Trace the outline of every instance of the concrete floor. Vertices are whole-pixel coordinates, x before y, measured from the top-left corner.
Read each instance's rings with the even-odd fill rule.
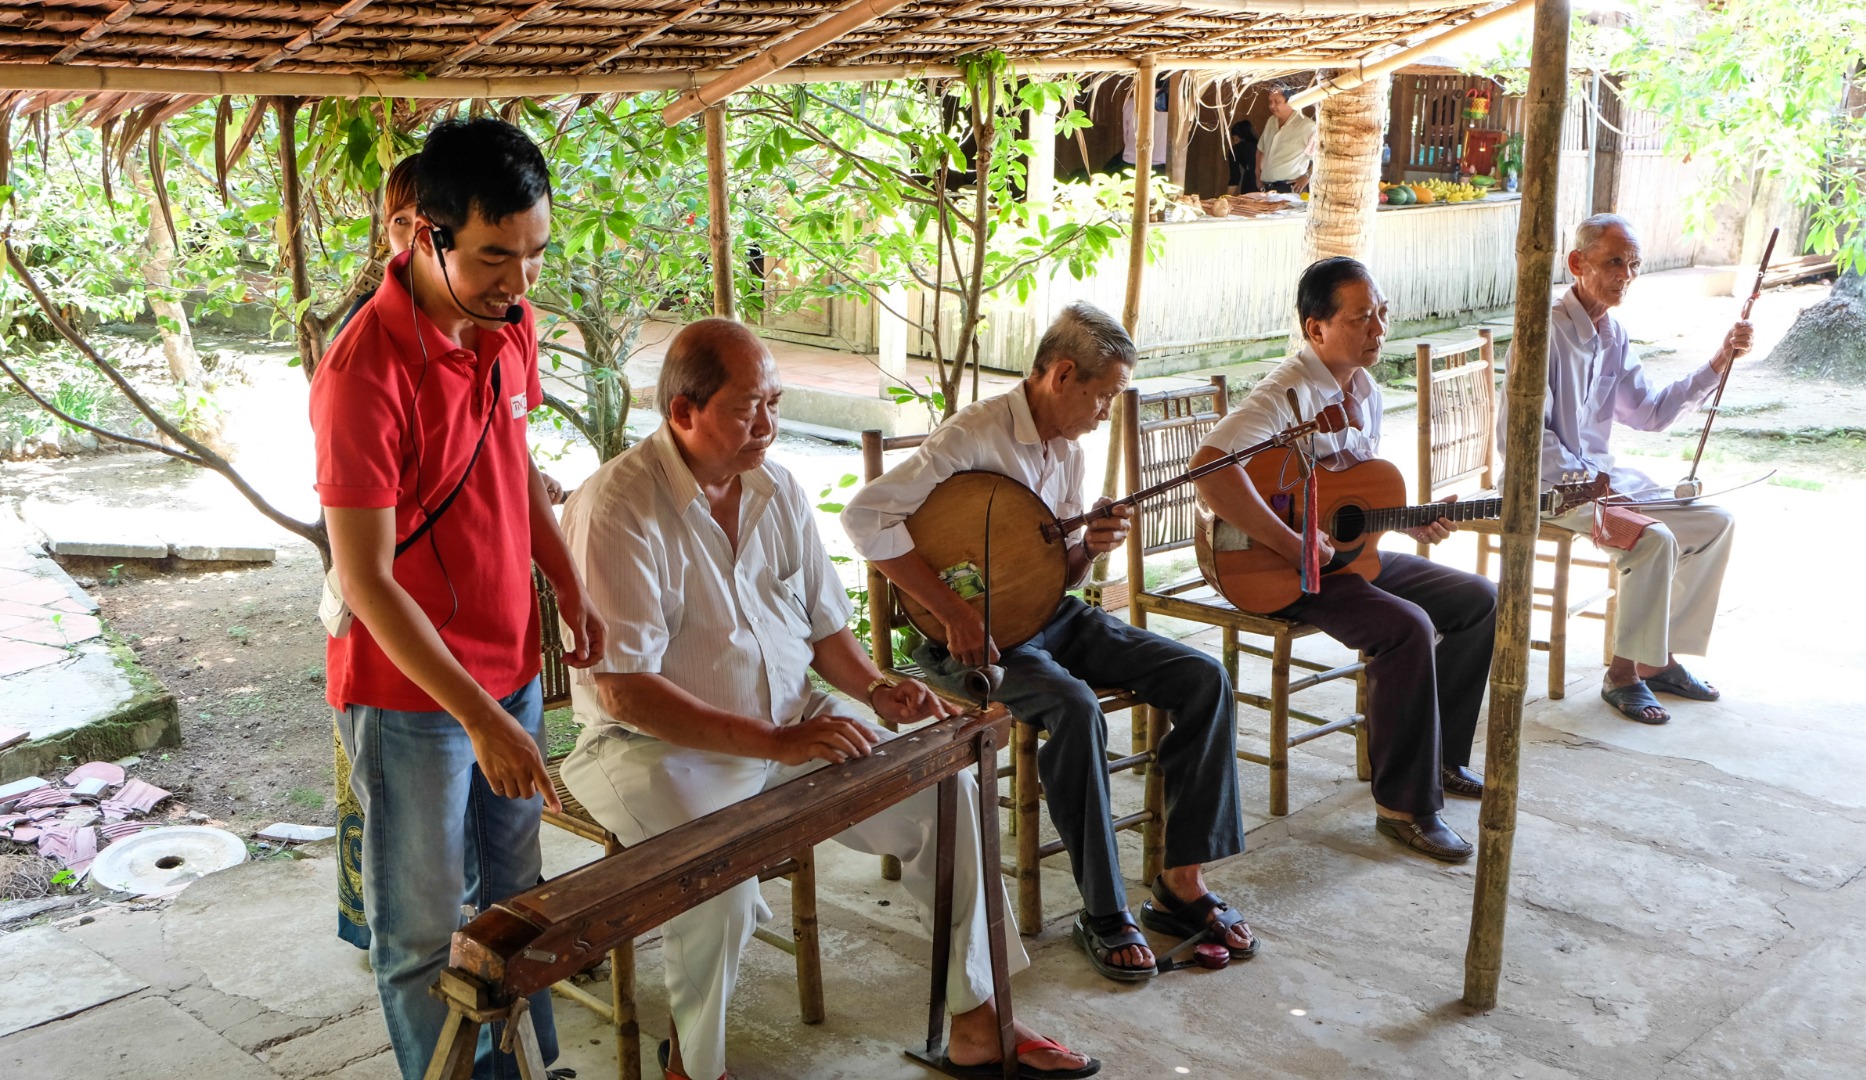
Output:
[[[1035,967],[1015,982],[1018,1016],[1105,1060],[1105,1077],[1662,1078],[1843,1078],[1866,1074],[1866,710],[1855,690],[1866,674],[1854,613],[1866,608],[1866,581],[1802,556],[1809,532],[1838,537],[1858,531],[1858,484],[1837,482],[1818,492],[1763,484],[1728,496],[1742,530],[1711,656],[1696,666],[1726,693],[1721,704],[1676,704],[1672,724],[1649,728],[1616,718],[1598,701],[1599,624],[1576,622],[1565,700],[1545,699],[1543,656],[1532,661],[1506,959],[1498,1009],[1478,1016],[1459,1004],[1474,870],[1417,859],[1374,834],[1368,792],[1353,777],[1351,742],[1333,737],[1296,751],[1290,816],[1268,818],[1265,769],[1241,764],[1251,850],[1211,870],[1210,880],[1260,931],[1264,953],[1221,972],[1176,973],[1136,987],[1094,977],[1067,936],[1073,889],[1060,862],[1045,872],[1045,923],[1030,943]],[[0,1075],[61,1080],[113,1078],[386,1078],[394,1075],[372,981],[359,954],[334,936],[333,858],[255,863],[205,879],[149,910],[104,909],[88,924],[33,928],[0,939]],[[821,892],[828,1020],[817,1028],[799,1024],[787,957],[756,943],[747,957],[729,1045],[736,1075],[747,1080],[796,1077],[913,1078],[928,1075],[900,1055],[922,1024],[927,942],[900,887],[879,881],[872,859],[823,847]],[[613,1075],[612,1044],[590,1013],[560,1001],[561,1062],[587,1078]],[[642,1019],[654,1037],[666,1030],[658,940],[641,949]],[[553,872],[587,858],[594,849],[551,833],[546,857]],[[1477,804],[1453,800],[1448,819],[1474,837]],[[1138,781],[1120,780],[1117,800],[1138,803]],[[1124,865],[1138,872],[1137,840],[1129,840]],[[785,889],[766,886],[782,920]],[[1456,540],[1442,557],[1469,565]]]

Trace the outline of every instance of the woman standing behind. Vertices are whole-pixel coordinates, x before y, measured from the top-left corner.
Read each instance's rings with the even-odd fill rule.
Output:
[[[1230,146],[1228,154],[1229,174],[1229,184],[1227,195],[1253,192],[1257,189],[1256,172],[1256,159],[1259,139],[1249,119],[1240,119],[1232,124],[1230,130]]]
[[[333,722],[339,865],[339,937],[362,949],[370,948],[370,935],[363,908],[361,847],[363,832],[363,813],[349,785],[351,767]],[[415,156],[410,154],[392,169],[385,184],[382,211],[390,260],[410,248],[416,231]],[[334,340],[375,294],[374,288],[358,297],[332,336]]]

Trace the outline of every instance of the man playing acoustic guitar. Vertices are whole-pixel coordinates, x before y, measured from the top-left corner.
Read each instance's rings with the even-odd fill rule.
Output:
[[[1230,683],[1220,662],[1193,648],[1121,622],[1073,597],[1063,598],[1049,622],[1032,638],[1000,653],[977,610],[962,599],[918,552],[905,522],[953,474],[977,469],[1007,476],[1030,489],[1060,518],[1080,512],[1086,458],[1077,441],[1108,418],[1111,404],[1128,383],[1137,352],[1119,322],[1085,302],[1067,307],[1040,340],[1029,377],[1010,392],[969,405],[932,432],[910,458],[863,488],[843,512],[843,526],[860,553],[945,626],[947,645],[924,644],[914,656],[932,682],[959,693],[972,669],[991,662],[1003,665],[1003,684],[995,695],[1020,722],[1039,726],[1050,734],[1037,755],[1042,786],[1085,904],[1073,932],[1098,971],[1112,979],[1137,982],[1157,974],[1156,961],[1128,910],[1110,814],[1105,723],[1094,687],[1127,689],[1173,718],[1158,751],[1166,792],[1165,866],[1141,919],[1156,931],[1187,939],[1210,928],[1235,959],[1253,956],[1258,943],[1242,916],[1205,888],[1200,866],[1244,850],[1234,758],[1235,730]],[[1118,548],[1129,530],[1127,506],[1089,524],[1081,537],[1067,537],[1069,579],[1080,582],[1094,556]]]
[[[1483,780],[1468,768],[1472,740],[1488,674],[1494,633],[1496,590],[1489,580],[1409,554],[1382,552],[1379,573],[1372,580],[1347,572],[1322,575],[1318,590],[1273,614],[1316,626],[1338,641],[1367,655],[1369,744],[1377,830],[1428,856],[1450,862],[1468,860],[1474,849],[1439,817],[1444,792],[1480,798]],[[1273,435],[1296,422],[1287,399],[1293,390],[1307,420],[1328,405],[1351,399],[1363,417],[1361,428],[1315,437],[1315,454],[1371,457],[1378,452],[1382,394],[1365,370],[1377,363],[1388,326],[1387,301],[1366,267],[1351,258],[1331,258],[1314,263],[1301,275],[1296,302],[1306,346],[1256,385],[1240,406],[1220,421],[1190,461],[1194,468]],[[1242,468],[1234,466],[1196,480],[1202,499],[1218,517],[1299,566],[1302,559],[1302,535],[1253,487]],[[1404,531],[1418,541],[1437,542],[1450,534],[1451,522],[1442,520]],[[1323,535],[1319,561],[1325,568],[1335,552]]]

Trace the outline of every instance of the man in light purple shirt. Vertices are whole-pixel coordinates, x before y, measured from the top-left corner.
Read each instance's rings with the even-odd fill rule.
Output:
[[[1737,321],[1706,365],[1669,385],[1652,386],[1611,310],[1621,304],[1641,267],[1640,245],[1627,220],[1601,213],[1581,222],[1567,263],[1576,283],[1554,304],[1549,343],[1549,389],[1545,401],[1541,472],[1545,483],[1558,483],[1568,474],[1611,474],[1613,491],[1649,499],[1672,494],[1635,469],[1615,465],[1608,443],[1615,422],[1646,432],[1666,429],[1710,395],[1729,366],[1751,346],[1752,330],[1748,321]],[[1618,574],[1619,599],[1613,656],[1602,685],[1602,697],[1629,719],[1647,724],[1665,724],[1670,715],[1654,696],[1654,691],[1694,700],[1715,700],[1720,692],[1681,667],[1675,654],[1701,655],[1706,652],[1735,523],[1727,510],[1703,502],[1684,506],[1641,509],[1658,523],[1647,528],[1631,550],[1603,549]],[[1589,504],[1551,520],[1552,524],[1578,532],[1592,530],[1595,509]]]

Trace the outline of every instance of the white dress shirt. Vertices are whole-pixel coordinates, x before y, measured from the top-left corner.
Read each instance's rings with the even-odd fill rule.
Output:
[[[843,527],[862,558],[872,561],[892,560],[915,549],[904,520],[920,507],[936,485],[958,472],[972,470],[996,472],[1018,481],[1037,494],[1060,519],[1081,513],[1086,455],[1075,441],[1060,437],[1042,441],[1031,414],[1023,382],[1009,392],[971,404],[935,429],[911,457],[868,484],[848,503],[842,514]]]
[[[738,546],[735,553],[666,425],[601,467],[567,502],[562,525],[571,554],[608,629],[606,651],[596,664],[573,675],[572,700],[578,719],[586,725],[618,725],[639,732],[627,717],[609,717],[596,690],[594,674],[658,673],[711,707],[784,725],[800,720],[811,697],[807,679],[814,643],[844,628],[853,608],[819,537],[806,494],[787,470],[771,462],[742,474]]]
[[[1314,436],[1314,453],[1321,458],[1346,450],[1362,458],[1377,456],[1381,429],[1382,393],[1364,368],[1354,372],[1346,392],[1310,347],[1305,346],[1297,355],[1286,360],[1253,387],[1244,400],[1215,426],[1200,446],[1230,453],[1269,438],[1298,422],[1287,400],[1289,389],[1296,391],[1304,420],[1311,420],[1326,406],[1342,402],[1351,395],[1362,414],[1361,428]]]
[[[1544,483],[1561,483],[1566,473],[1609,473],[1616,493],[1648,492],[1657,485],[1639,470],[1616,466],[1608,445],[1614,422],[1644,431],[1663,431],[1715,389],[1720,376],[1709,364],[1667,386],[1649,387],[1645,373],[1624,327],[1609,312],[1597,328],[1571,287],[1553,306],[1549,338],[1548,389],[1544,409],[1541,474]],[[1505,423],[1498,424],[1498,446],[1504,446]]]

